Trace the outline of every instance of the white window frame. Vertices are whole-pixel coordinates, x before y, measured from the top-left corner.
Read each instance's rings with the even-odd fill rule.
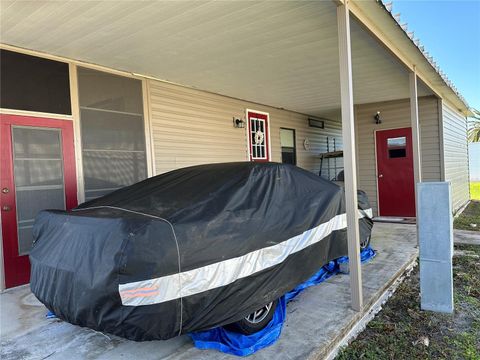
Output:
[[[155,176],[155,163],[153,147],[152,134],[151,119],[149,107],[148,79],[144,77],[123,71],[117,70],[102,66],[40,52],[33,50],[23,49],[13,46],[4,44],[0,44],[0,49],[11,51],[41,58],[67,63],[69,67],[70,95],[71,103],[71,115],[55,114],[23,110],[19,110],[0,108],[0,113],[4,114],[51,118],[53,119],[68,120],[73,122],[74,143],[75,157],[75,164],[77,179],[77,200],[79,204],[85,201],[83,168],[80,123],[80,115],[78,89],[77,66],[79,66],[115,75],[136,79],[142,81],[142,89],[143,111],[145,135],[145,147],[147,167],[147,177]]]

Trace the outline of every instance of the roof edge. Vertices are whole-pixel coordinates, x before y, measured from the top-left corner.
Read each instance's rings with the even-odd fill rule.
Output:
[[[428,66],[436,74],[437,80],[428,74],[421,72],[426,79],[435,81],[440,80],[444,88],[451,94],[442,94],[449,101],[457,105],[458,110],[462,112],[467,116],[472,116],[473,113],[466,100],[452,82],[440,68],[433,58],[425,49],[420,40],[415,38],[413,31],[409,31],[407,23],[402,24],[400,20],[400,14],[392,14],[392,2],[385,3],[381,0],[374,0],[372,1],[354,1],[355,5],[354,10],[359,10],[363,13],[361,17],[354,11],[353,13],[377,38],[381,42],[389,48],[394,48],[406,55],[404,59],[399,59],[403,62],[410,68],[414,67],[420,58],[424,65]],[[396,31],[400,31],[408,42],[407,46],[393,42],[386,36],[382,39],[370,28],[369,24],[366,24],[363,18],[366,18],[380,30],[382,30],[379,22],[373,21],[374,14],[371,13],[374,9],[371,3],[376,3],[378,9],[384,12],[390,21],[388,26],[393,26]],[[437,93],[444,93],[436,86],[430,82],[427,86],[431,87],[433,91]],[[414,51],[418,55],[416,59],[412,58],[408,53]],[[384,41],[389,40],[389,45]]]

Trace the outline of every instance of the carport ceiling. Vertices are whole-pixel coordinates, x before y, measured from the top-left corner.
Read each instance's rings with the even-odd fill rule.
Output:
[[[282,2],[218,2],[212,1],[190,2],[127,2],[123,1],[83,2],[19,1],[1,1],[1,43],[39,51],[162,79],[234,97],[314,115],[322,115],[340,107],[340,101],[336,7],[332,1]],[[353,19],[351,26],[354,81],[354,101],[358,104],[409,97],[408,74],[405,68]],[[420,85],[419,95],[430,94],[429,90]]]

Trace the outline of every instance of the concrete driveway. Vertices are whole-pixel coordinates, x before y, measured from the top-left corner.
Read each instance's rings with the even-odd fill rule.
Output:
[[[249,358],[256,359],[288,359],[325,358],[357,323],[360,319],[372,312],[372,307],[400,275],[415,261],[417,251],[414,225],[376,223],[372,236],[372,247],[378,251],[376,258],[362,266],[365,309],[362,313],[357,313],[349,308],[350,300],[349,275],[338,275],[317,286],[308,289],[287,305],[287,319],[280,340],[272,346],[256,353]],[[136,342],[72,325],[55,319],[46,320],[46,310],[36,299],[26,286],[6,291],[0,295],[1,318],[0,327],[1,343],[0,358],[5,359],[94,359],[215,359],[236,358],[214,351],[196,349],[187,335],[166,341]]]

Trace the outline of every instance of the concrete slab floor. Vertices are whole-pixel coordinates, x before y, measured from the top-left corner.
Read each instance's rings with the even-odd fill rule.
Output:
[[[187,335],[166,341],[134,342],[114,336],[75,326],[55,319],[49,320],[45,318],[46,310],[30,292],[28,286],[18,288],[9,290],[0,295],[0,331],[1,343],[0,358],[5,359],[96,359],[140,358],[144,360],[153,359],[231,359],[236,357],[213,351],[196,349]],[[300,359],[313,358],[320,359],[326,356],[358,320],[361,314],[353,311],[350,307],[349,275],[338,275],[331,278],[324,283],[306,290],[287,306],[287,318],[280,340],[269,348],[264,349],[249,357],[253,359]],[[415,225],[375,223],[372,238],[372,247],[377,250],[377,257],[362,267],[364,286],[364,299],[367,309],[417,256]]]

